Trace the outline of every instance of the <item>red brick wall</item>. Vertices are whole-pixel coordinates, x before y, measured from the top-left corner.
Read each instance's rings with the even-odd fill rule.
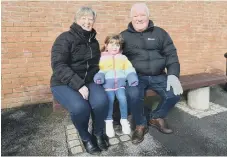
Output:
[[[131,5],[136,2],[82,2],[70,1],[66,2],[50,1],[36,1],[32,2],[24,1],[15,2],[17,1],[5,2],[2,2],[2,84],[2,99],[2,108],[6,108],[24,105],[51,101],[52,98],[49,87],[49,80],[52,72],[50,66],[50,52],[52,44],[56,37],[62,32],[68,29],[73,21],[74,13],[80,6],[85,5],[91,6],[97,11],[98,15],[95,27],[97,31],[97,37],[101,45],[106,35],[110,33],[117,33],[125,29],[130,20],[129,16]],[[198,73],[214,69],[225,70],[225,61],[223,55],[227,50],[227,2],[197,2],[193,1],[181,2],[161,2],[156,1],[148,3],[151,13],[150,17],[154,21],[155,25],[162,27],[169,32],[177,48],[181,64],[181,73],[184,74]]]

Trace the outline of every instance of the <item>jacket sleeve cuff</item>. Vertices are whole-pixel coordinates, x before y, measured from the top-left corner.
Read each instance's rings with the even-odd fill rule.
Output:
[[[85,83],[84,82],[81,78],[78,78],[75,74],[72,79],[70,81],[68,85],[68,86],[77,91],[83,86],[84,86]]]
[[[129,73],[127,76],[128,84],[130,86],[136,82],[137,82],[138,85],[139,80],[138,82],[138,77],[136,73],[132,72],[133,73]]]
[[[98,79],[100,81],[99,84],[103,84],[104,83],[104,79],[105,77],[104,73],[100,72],[98,73],[96,73],[94,77],[94,82],[97,83]]]
[[[179,78],[180,74],[180,64],[178,63],[174,63],[176,64],[171,64],[173,65],[169,66],[169,68],[167,68],[167,75],[174,75]]]
[[[85,85],[83,82],[78,82],[75,84],[71,82],[67,85],[70,85],[68,86],[77,91],[81,88],[81,87]]]

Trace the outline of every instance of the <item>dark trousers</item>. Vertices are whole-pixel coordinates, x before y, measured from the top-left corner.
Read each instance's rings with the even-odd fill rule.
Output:
[[[94,83],[91,83],[87,85],[87,86],[89,90],[89,96],[88,100],[85,100],[79,92],[74,90],[67,86],[66,85],[51,87],[52,92],[54,97],[63,107],[67,109],[71,116],[71,119],[76,128],[77,129],[82,140],[86,141],[91,139],[91,135],[88,131],[88,126],[90,115],[91,115],[93,123],[93,132],[95,135],[99,135],[103,134],[104,128],[104,121],[107,116],[108,110],[108,99],[106,93],[103,88],[103,87]]]
[[[172,87],[170,91],[166,91],[167,83],[167,77],[166,73],[161,75],[155,76],[139,76],[139,85],[137,86],[131,86],[133,87],[127,86],[126,89],[127,99],[130,110],[136,125],[146,125],[147,123],[147,117],[150,119],[155,118],[153,119],[160,118],[164,118],[166,117],[168,113],[180,99],[180,96],[175,96],[172,89]],[[145,93],[147,89],[151,89],[158,93],[161,98],[161,100],[159,104],[155,110],[151,111],[148,112],[148,116],[145,115],[146,112],[144,110],[148,108],[144,108],[144,99]]]

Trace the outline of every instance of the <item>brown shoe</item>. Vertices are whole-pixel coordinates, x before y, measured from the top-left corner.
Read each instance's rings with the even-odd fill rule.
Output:
[[[149,122],[150,125],[156,128],[161,132],[166,134],[170,134],[173,133],[173,130],[169,129],[167,124],[164,119],[160,118],[156,119],[151,119]]]
[[[148,131],[148,127],[146,126],[138,125],[140,126],[136,126],[136,128],[132,135],[132,138],[131,139],[133,144],[138,144],[144,140],[144,136]]]

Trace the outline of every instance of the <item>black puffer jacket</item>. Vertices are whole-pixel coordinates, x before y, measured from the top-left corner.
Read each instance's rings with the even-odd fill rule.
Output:
[[[70,28],[70,30],[65,32],[58,36],[53,45],[51,55],[51,64],[53,72],[51,79],[51,86],[66,85],[77,91],[79,89],[84,85],[93,81],[93,77],[99,70],[98,64],[100,57],[100,53],[99,44],[95,37],[97,32],[94,29],[90,32],[83,30],[80,26],[75,23],[73,23]]]
[[[167,75],[174,75],[179,77],[180,70],[180,66],[176,50],[172,40],[166,31],[161,28],[154,26],[152,21],[149,21],[149,26],[145,31],[141,32],[136,32],[133,27],[131,22],[130,24],[129,22],[128,29],[121,33],[125,43],[124,42],[123,54],[125,54],[132,63],[136,70],[139,75],[148,75],[146,76],[158,75],[164,72],[167,67]]]

